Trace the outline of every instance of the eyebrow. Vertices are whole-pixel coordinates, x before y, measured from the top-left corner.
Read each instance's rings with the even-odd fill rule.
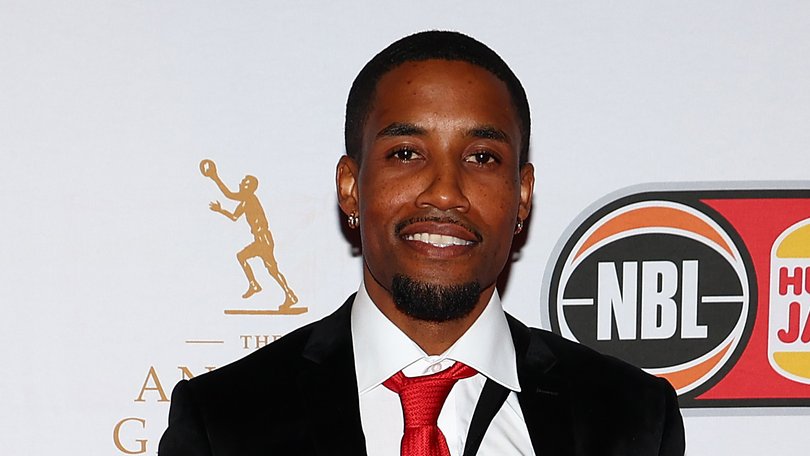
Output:
[[[412,136],[423,136],[427,134],[426,129],[415,124],[404,122],[394,122],[385,127],[377,133],[376,138],[389,137]],[[511,138],[502,130],[490,125],[483,125],[469,129],[464,135],[474,138],[487,139],[505,143],[511,145]]]
[[[492,140],[509,144],[511,144],[511,138],[504,131],[493,126],[485,125],[470,129],[467,133],[467,136],[476,138]]]
[[[376,136],[377,138],[386,137],[413,136],[422,136],[427,134],[427,130],[412,123],[394,122],[378,132]]]

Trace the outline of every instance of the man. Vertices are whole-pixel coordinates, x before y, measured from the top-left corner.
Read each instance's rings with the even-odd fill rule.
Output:
[[[161,442],[160,455],[346,454],[527,455],[683,455],[683,427],[674,392],[667,382],[544,331],[530,329],[504,314],[494,285],[508,258],[513,236],[521,231],[531,206],[533,167],[528,163],[529,111],[523,87],[505,63],[489,48],[466,36],[451,32],[425,32],[401,39],[373,58],[357,76],[348,98],[346,120],[346,155],[337,166],[338,200],[351,228],[359,228],[363,254],[363,281],[358,292],[331,316],[298,330],[235,363],[176,386],[168,428]]]

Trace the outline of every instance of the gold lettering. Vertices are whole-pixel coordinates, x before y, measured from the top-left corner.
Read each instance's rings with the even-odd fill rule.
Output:
[[[187,366],[178,366],[178,368],[181,372],[181,379],[184,380],[192,379],[195,376]],[[213,366],[205,366],[206,371],[209,372],[215,369],[215,367]]]
[[[241,335],[239,336],[242,343],[243,349],[247,350],[252,349],[257,349],[267,345],[271,342],[280,339],[282,335],[275,335]]]
[[[124,424],[131,421],[134,421],[141,424],[141,428],[145,430],[146,424],[146,420],[134,417],[129,417],[121,420],[115,425],[113,432],[113,438],[116,448],[123,453],[131,455],[146,453],[147,447],[147,439],[135,439],[134,442],[139,445],[136,450],[125,447],[121,441],[121,429]]]
[[[146,391],[157,391],[160,396],[159,402],[167,402],[169,401],[161,384],[158,376],[155,370],[154,366],[150,366],[148,373],[138,396],[135,400],[135,402],[145,402],[143,396]],[[151,382],[152,386],[150,386],[150,378]]]
[[[270,336],[266,335],[261,336],[257,335],[256,337],[255,335],[256,344],[256,348],[259,348],[265,346],[270,342],[269,337]]]

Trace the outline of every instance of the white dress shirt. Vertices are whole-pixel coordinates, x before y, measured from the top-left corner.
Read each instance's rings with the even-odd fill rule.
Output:
[[[358,387],[361,419],[369,456],[400,456],[400,445],[404,427],[402,408],[398,395],[381,384],[401,369],[409,377],[436,373],[450,367],[457,360],[479,371],[475,376],[458,381],[451,391],[439,415],[438,424],[447,441],[451,456],[462,456],[471,419],[485,381],[489,378],[510,390],[505,403],[494,417],[479,448],[478,455],[534,455],[529,435],[516,393],[520,391],[518,380],[514,346],[497,291],[493,295],[485,309],[465,334],[443,354],[430,356],[381,313],[361,284],[353,304],[351,315],[351,328]]]

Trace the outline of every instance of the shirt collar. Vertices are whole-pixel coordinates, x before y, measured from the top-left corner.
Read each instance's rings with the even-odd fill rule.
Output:
[[[371,300],[362,282],[353,304],[351,314],[351,329],[359,394],[363,393],[379,385],[397,372],[419,360],[428,358],[427,354],[384,315]],[[469,329],[443,354],[429,359],[434,360],[447,358],[461,362],[475,369],[488,378],[515,392],[520,391],[517,373],[515,348],[504,312],[496,289],[482,313]]]

